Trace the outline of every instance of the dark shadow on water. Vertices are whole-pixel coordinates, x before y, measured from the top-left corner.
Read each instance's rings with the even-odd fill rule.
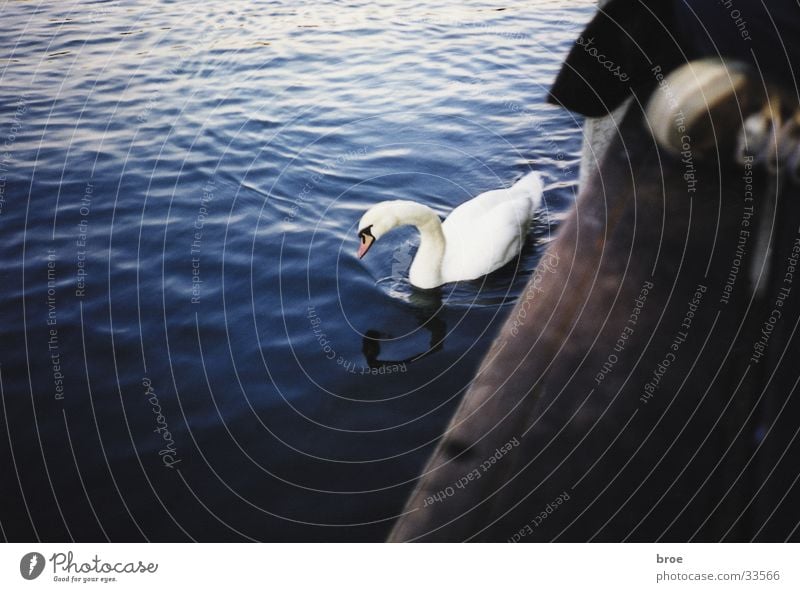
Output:
[[[414,310],[413,314],[417,321],[419,328],[427,330],[430,334],[429,347],[422,352],[402,359],[392,360],[379,360],[382,342],[394,338],[391,334],[374,329],[366,330],[362,341],[362,350],[369,368],[375,369],[404,364],[411,364],[443,349],[445,339],[447,332],[447,326],[442,317],[443,310],[441,289],[437,288],[433,290],[422,290],[414,289],[410,296],[409,300]]]

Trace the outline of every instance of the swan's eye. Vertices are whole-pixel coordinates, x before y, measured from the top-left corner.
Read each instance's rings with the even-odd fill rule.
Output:
[[[371,231],[372,225],[369,225],[369,226],[359,231],[358,235],[361,240],[361,243],[364,244],[366,243],[366,239],[368,236],[374,239],[373,234],[372,236]]]

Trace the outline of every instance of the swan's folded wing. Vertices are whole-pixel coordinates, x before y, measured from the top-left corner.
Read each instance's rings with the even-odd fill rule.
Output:
[[[483,193],[458,206],[452,210],[443,223],[450,226],[468,227],[473,221],[479,221],[481,217],[490,214],[495,207],[509,201],[509,189],[498,189]]]
[[[450,215],[442,225],[447,245],[441,273],[447,281],[476,279],[501,267],[511,260],[518,254],[527,233],[532,213],[531,200],[517,198],[493,203],[490,208],[481,204],[461,212],[456,216]]]

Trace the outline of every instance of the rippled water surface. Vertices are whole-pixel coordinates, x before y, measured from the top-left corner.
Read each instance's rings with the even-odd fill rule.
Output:
[[[537,1],[508,5],[468,0],[424,3],[136,2],[5,2],[1,10],[0,177],[1,325],[3,533],[12,540],[378,540],[384,537],[501,322],[574,199],[582,124],[566,112],[544,104],[545,93],[577,32],[592,12],[591,2]],[[355,257],[357,221],[368,206],[384,199],[411,199],[429,204],[442,214],[482,191],[507,186],[531,168],[542,172],[547,184],[545,200],[520,259],[486,278],[424,293],[410,288],[406,273],[417,239],[413,230],[400,229],[382,239],[362,262]]]

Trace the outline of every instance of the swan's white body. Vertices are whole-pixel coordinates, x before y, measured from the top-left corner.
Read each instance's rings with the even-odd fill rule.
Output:
[[[374,241],[394,227],[413,224],[420,232],[420,245],[409,271],[409,279],[412,285],[427,289],[451,282],[477,279],[505,265],[519,253],[525,240],[532,216],[541,203],[543,183],[538,173],[532,172],[519,179],[511,188],[488,191],[456,207],[444,221],[429,207],[412,201],[389,201],[378,203],[365,213],[359,224],[359,235],[363,241],[358,257],[363,256]]]

